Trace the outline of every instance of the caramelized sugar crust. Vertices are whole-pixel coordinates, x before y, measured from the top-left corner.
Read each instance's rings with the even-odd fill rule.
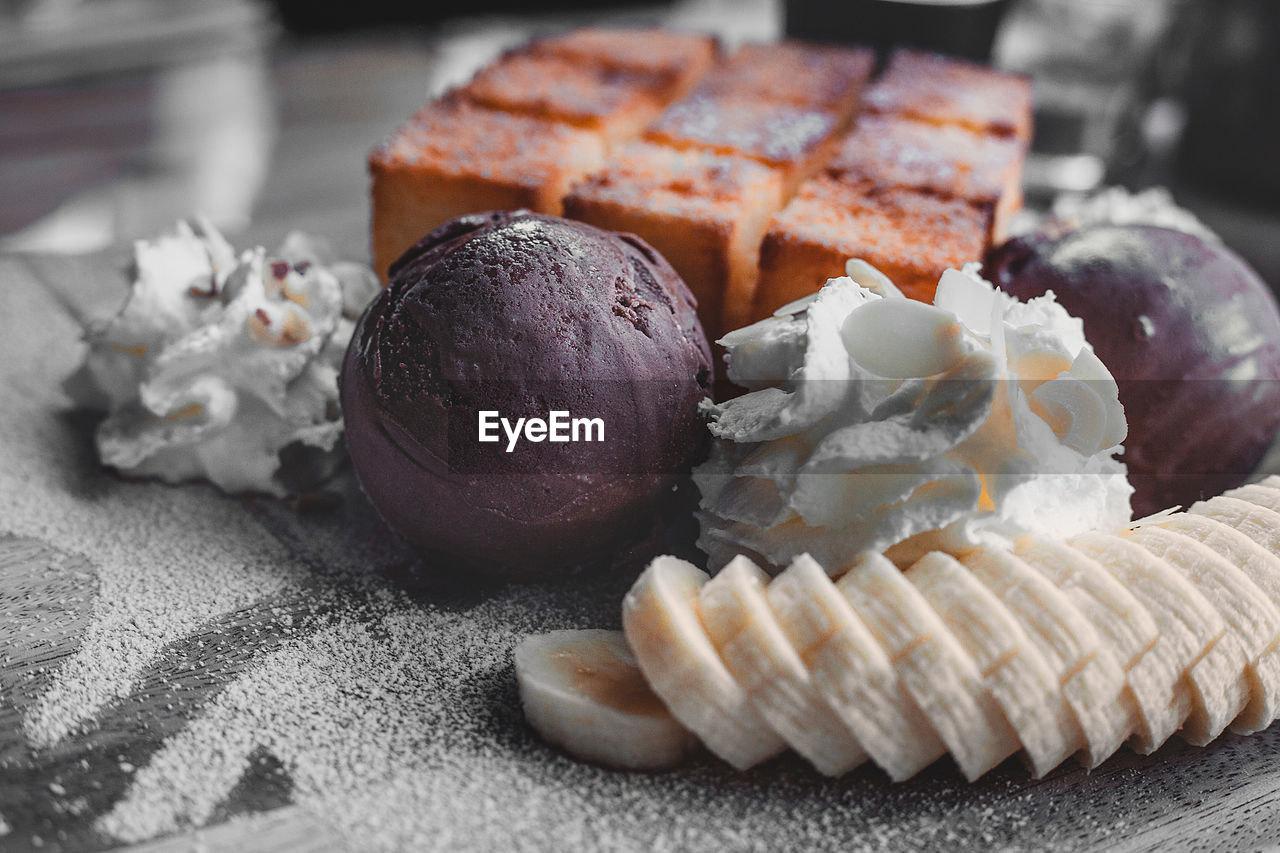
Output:
[[[759,319],[785,303],[811,292],[829,277],[842,275],[847,258],[860,257],[879,268],[909,297],[930,302],[942,271],[982,256],[994,206],[897,187],[878,188],[868,183],[850,184],[825,176],[808,180],[797,195],[773,219],[761,248],[761,273],[753,314]]]
[[[826,110],[756,101],[723,100],[697,96],[690,96],[668,108],[646,131],[646,139],[679,148],[701,148],[719,153],[741,155],[784,170],[796,178],[819,156],[840,126],[839,118]]]
[[[839,114],[852,113],[874,69],[874,52],[865,49],[819,46],[790,41],[744,45],[708,73],[695,90],[697,95],[710,98],[752,100],[821,108]]]
[[[991,201],[1017,189],[1024,155],[1020,144],[1014,138],[975,133],[962,126],[936,125],[901,116],[880,114],[863,116],[824,168],[825,174],[851,182],[868,182],[881,187],[908,187],[972,200]]]
[[[1031,134],[1031,83],[1028,77],[938,55],[900,48],[894,52],[885,71],[866,93],[864,98],[866,109],[872,112],[901,114],[932,123],[960,125],[980,133],[989,133],[1014,137],[1027,145]]]
[[[695,149],[679,149],[644,141],[636,141],[627,145],[608,161],[604,169],[589,177],[575,188],[570,197],[595,200],[646,208],[660,214],[694,216],[701,219],[733,219],[735,206],[762,189],[777,183],[774,173],[767,167],[751,159]]]
[[[574,182],[604,165],[605,147],[601,134],[562,123],[486,109],[454,95],[427,105],[369,155],[372,184],[372,249],[375,270],[384,276],[391,263],[431,229],[463,213],[487,209],[527,209],[554,215],[562,214],[562,199]]]
[[[909,295],[928,300],[943,269],[979,258],[1021,204],[1020,176],[1030,129],[1030,87],[1027,78],[916,51],[897,51],[879,81],[868,84],[873,66],[871,51],[789,42],[746,45],[718,63],[718,44],[709,36],[663,30],[585,28],[536,39],[481,70],[469,85],[426,107],[372,154],[374,262],[380,271],[431,228],[462,213],[521,207],[578,218],[608,229],[639,233],[669,259],[699,299],[701,318],[713,336],[743,324],[843,273],[844,260],[857,255],[879,266]],[[861,108],[854,131],[840,138]]]
[[[679,149],[639,140],[626,145],[601,170],[576,186],[565,200],[565,214],[608,229],[634,232],[649,241],[672,263],[698,299],[704,326],[712,337],[746,322],[754,296],[760,242],[770,216],[784,201],[781,174],[750,158],[695,149]]]
[[[656,28],[614,29],[586,27],[536,39],[528,45],[531,52],[559,57],[608,69],[644,72],[661,76],[673,85],[688,84],[700,77],[714,62],[718,53],[717,43],[712,36]],[[680,97],[683,91],[672,96]]]
[[[661,111],[667,82],[660,76],[649,72],[618,70],[592,66],[566,58],[515,51],[479,71],[468,85],[460,90],[461,94],[479,105],[496,110],[528,115],[602,131],[609,139],[633,134]]]
[[[432,170],[446,175],[471,177],[536,187],[564,171],[561,159],[570,149],[600,150],[596,135],[561,123],[484,108],[456,96],[428,103],[405,125],[372,152],[370,162],[374,168],[406,167]]]

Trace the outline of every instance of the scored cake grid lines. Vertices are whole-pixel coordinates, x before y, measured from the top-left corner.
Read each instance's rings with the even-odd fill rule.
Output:
[[[430,195],[431,168],[395,171],[373,154],[375,267],[381,272],[418,235],[451,217],[497,203],[577,218],[605,227],[629,227],[670,256],[702,303],[701,318],[711,337],[761,317],[800,294],[790,282],[811,280],[810,289],[843,272],[843,261],[854,252],[875,265],[901,266],[903,251],[882,243],[882,232],[848,216],[840,240],[824,243],[789,224],[813,208],[811,201],[785,215],[788,200],[812,196],[814,181],[833,180],[851,185],[818,214],[829,219],[849,210],[894,210],[886,188],[946,203],[956,199],[976,206],[979,218],[938,209],[951,233],[970,230],[974,237],[948,252],[929,251],[937,235],[929,221],[916,221],[914,267],[926,268],[934,282],[944,268],[975,259],[1006,230],[1008,218],[1021,205],[1020,176],[1029,131],[1030,89],[1025,77],[899,50],[882,79],[870,83],[870,51],[791,43],[746,45],[712,64],[710,40],[690,34],[589,29],[537,40],[480,70],[472,84],[447,97],[473,98],[482,110],[501,105],[467,92],[502,74],[504,63],[573,61],[583,74],[605,80],[611,73],[648,74],[680,81],[657,91],[655,104],[668,106],[643,132],[635,116],[593,116],[631,130],[601,139],[609,158],[601,164],[578,158],[547,179],[555,192],[514,194],[464,193],[444,204],[404,200]],[[689,199],[673,205],[669,184],[658,173],[639,183],[637,198],[603,200],[602,186],[634,175],[623,141],[638,134],[656,145],[707,152],[702,183],[737,157],[754,160],[781,173],[782,194],[742,195],[712,216]],[[870,127],[922,125],[910,142],[935,160],[931,172],[890,160],[891,146],[873,145],[856,170],[841,149],[859,134],[845,135],[861,107]],[[526,92],[506,92],[502,100],[547,125],[529,128],[535,138],[559,122],[580,120],[549,109],[528,111],[527,105],[556,81],[540,79]],[[768,243],[817,245],[796,266],[771,275],[765,268]],[[399,146],[415,132],[411,122],[379,150]],[[639,61],[645,39],[656,39],[651,62]],[[928,284],[909,294],[928,300]],[[878,170],[886,187],[866,180]],[[964,139],[983,141],[971,151]],[[928,130],[938,134],[930,150]]]

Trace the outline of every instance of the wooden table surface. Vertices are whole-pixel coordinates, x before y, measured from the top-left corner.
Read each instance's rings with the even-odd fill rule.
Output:
[[[32,442],[33,454],[57,445],[66,461],[47,487],[64,504],[91,514],[93,503],[136,490],[172,495],[168,486],[124,484],[96,466],[86,419],[69,412],[57,385],[79,358],[77,331],[84,316],[105,311],[121,295],[120,244],[165,227],[201,198],[231,226],[233,241],[272,244],[294,227],[326,235],[346,257],[366,256],[366,151],[454,73],[524,34],[519,28],[476,28],[449,33],[380,33],[330,41],[277,41],[264,54],[228,64],[214,58],[173,74],[168,69],[0,92],[0,233],[10,232],[0,256],[0,413],[0,442]],[[1203,750],[1172,743],[1150,758],[1121,753],[1091,774],[1067,766],[1036,782],[1011,761],[974,786],[963,784],[949,767],[938,766],[911,783],[892,787],[871,770],[834,781],[818,778],[788,758],[743,775],[704,760],[669,776],[642,779],[583,768],[542,747],[519,720],[509,662],[493,670],[484,738],[525,770],[535,789],[561,787],[592,806],[602,826],[628,808],[644,833],[634,838],[635,849],[683,849],[693,837],[725,848],[768,849],[791,845],[828,849],[1117,850],[1268,850],[1280,842],[1280,726],[1247,739],[1229,735]],[[192,724],[235,678],[281,644],[283,611],[295,636],[321,624],[305,589],[218,615],[164,646],[88,724],[51,748],[31,744],[22,723],[61,666],[77,654],[99,601],[94,555],[13,527],[21,479],[0,474],[0,851],[108,849],[119,845],[95,823],[126,793],[133,769],[145,767],[170,737]],[[347,473],[339,476],[340,507],[300,516],[282,501],[227,498],[203,487],[181,487],[182,498],[239,519],[309,566],[334,600],[363,594],[348,565],[364,548],[381,555],[377,577],[423,610],[478,607],[476,594],[421,581],[431,570],[389,539]],[[367,840],[346,835],[294,788],[292,757],[265,752],[220,806],[207,827],[135,845],[135,851],[365,850]],[[574,587],[551,585],[492,593],[528,602],[533,615],[511,627],[614,625],[625,579],[599,579]],[[1199,210],[1277,283],[1276,216],[1207,199]],[[186,124],[210,102],[185,102],[209,85],[240,135],[226,142],[260,158],[234,173],[246,185],[228,190],[213,151],[181,152],[208,124]],[[526,829],[509,849],[561,849],[558,828]],[[311,534],[342,540],[341,555],[319,556],[300,545]],[[660,825],[674,798],[698,832]],[[101,250],[100,256],[56,257],[35,250]],[[460,846],[486,850],[494,835]],[[451,772],[467,782],[465,755]],[[752,836],[755,812],[769,817]]]

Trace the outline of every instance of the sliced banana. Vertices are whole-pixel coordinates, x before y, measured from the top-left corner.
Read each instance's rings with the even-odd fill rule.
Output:
[[[1229,634],[1239,645],[1245,661],[1244,675],[1250,701],[1231,725],[1232,730],[1244,734],[1257,732],[1269,726],[1280,708],[1280,611],[1243,570],[1203,543],[1175,531],[1156,526],[1146,526],[1129,531],[1126,535],[1182,573],[1217,609],[1229,627]]]
[[[1175,669],[1187,676],[1176,685],[1172,701],[1179,714],[1186,712],[1180,735],[1192,744],[1202,745],[1217,737],[1234,720],[1248,703],[1249,695],[1243,679],[1244,657],[1242,649],[1213,605],[1175,569],[1134,542],[1120,536],[1094,532],[1072,539],[1071,544],[1089,554],[1117,577],[1149,610],[1162,631],[1156,648],[1164,646]]]
[[[895,782],[908,779],[945,753],[944,745],[907,690],[895,667],[871,629],[861,620],[818,563],[806,554],[796,557],[789,567],[771,582],[765,595],[780,627],[809,670],[816,688],[876,762]]]
[[[623,629],[639,666],[655,693],[663,700],[676,718],[697,736],[709,750],[735,768],[744,770],[781,752],[786,746],[763,718],[740,685],[728,671],[702,626],[699,610],[699,594],[709,576],[688,562],[669,556],[655,557],[623,600]]]
[[[1280,488],[1276,488],[1280,483],[1280,479],[1272,475],[1261,483],[1249,484],[1223,492],[1224,496],[1244,500],[1273,511],[1280,512]]]
[[[908,579],[924,596],[978,667],[985,685],[1002,708],[1020,741],[1035,777],[1040,778],[1082,747],[1084,740],[1079,726],[1062,695],[1058,681],[1009,610],[969,570],[952,557],[941,552],[933,552],[920,559],[904,573]]]
[[[698,747],[696,739],[671,714],[647,684],[621,632],[602,630],[561,630],[528,637],[515,648],[515,671],[526,719],[545,740],[577,758],[617,769],[658,770],[676,766]]]
[[[1019,749],[1018,737],[983,681],[977,665],[920,592],[884,556],[868,552],[836,585],[862,620],[880,640],[907,689],[967,779],[975,780]]]
[[[991,547],[982,547],[965,555],[961,561],[1008,609],[1051,670],[1084,738],[1085,749],[1078,753],[1086,767],[1095,767],[1120,748],[1132,731],[1131,716],[1123,711],[1122,693],[1126,690],[1125,676],[1112,655],[1102,653],[1102,642],[1093,626],[1062,591],[1043,575],[1011,552]]]
[[[1206,517],[1220,522],[1240,532],[1274,555],[1280,557],[1280,514],[1250,501],[1224,495],[1194,504],[1188,509],[1188,514]]]
[[[773,581],[746,556],[735,557],[715,579],[674,556],[655,559],[627,594],[623,609],[625,641],[615,632],[561,632],[530,638],[516,650],[517,673],[527,716],[544,738],[575,755],[610,766],[648,769],[671,766],[701,743],[734,767],[745,770],[790,746],[827,776],[839,776],[870,757],[895,780],[907,779],[949,750],[964,776],[972,781],[1021,749],[1033,773],[1040,777],[1074,754],[1093,768],[1127,740],[1137,752],[1153,752],[1175,732],[1194,745],[1208,744],[1228,726],[1240,733],[1259,731],[1280,716],[1280,476],[1175,511],[1152,516],[1115,533],[1093,532],[1062,542],[1025,538],[1011,552],[983,546],[957,557],[928,552],[903,572],[881,554],[867,553],[837,582],[805,554]]]
[[[1112,657],[1124,675],[1125,687],[1112,713],[1118,718],[1117,724],[1129,730],[1133,747],[1144,753],[1154,751],[1178,728],[1182,718],[1171,705],[1170,697],[1181,674],[1167,662],[1158,643],[1159,629],[1150,613],[1117,579],[1094,559],[1062,542],[1026,538],[1017,544],[1015,554],[1057,586],[1097,631],[1102,643],[1099,654]]]
[[[1280,601],[1280,558],[1243,533],[1214,517],[1189,513],[1177,513],[1156,519],[1152,523],[1156,526],[1188,536],[1211,548],[1230,563],[1245,573],[1262,591],[1267,601],[1273,604]],[[1280,524],[1280,514],[1275,520]]]
[[[703,625],[730,674],[746,692],[753,706],[788,745],[826,776],[839,776],[865,762],[867,756],[850,729],[842,723],[814,687],[809,672],[777,622],[765,596],[766,573],[745,556],[737,556],[702,588],[700,599]]]

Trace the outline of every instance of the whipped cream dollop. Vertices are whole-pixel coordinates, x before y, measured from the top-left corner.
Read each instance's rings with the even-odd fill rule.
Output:
[[[894,560],[908,561],[932,548],[955,552],[1028,534],[1062,537],[1128,523],[1130,487],[1123,464],[1114,458],[1127,431],[1115,381],[1084,338],[1082,323],[1062,309],[1051,293],[1023,304],[981,278],[977,263],[943,273],[933,305],[903,298],[886,278],[861,261],[850,261],[847,276],[830,280],[818,293],[781,309],[772,317],[724,336],[729,378],[749,392],[718,404],[704,403],[715,440],[710,458],[693,472],[702,494],[699,542],[714,571],[740,552],[777,569],[805,551],[834,573],[853,563],[863,550],[885,551]]]
[[[1091,225],[1149,225],[1167,228],[1195,235],[1210,243],[1221,244],[1221,238],[1191,212],[1177,204],[1169,190],[1163,187],[1151,187],[1135,193],[1122,186],[1110,186],[1088,194],[1064,193],[1055,198],[1049,215],[1039,222],[1033,217],[1024,220],[1022,226],[1014,229],[1020,233],[1039,231],[1051,236],[1060,236]]]
[[[282,449],[296,443],[326,451],[334,449],[342,430],[336,376],[359,313],[380,287],[369,267],[336,260],[322,240],[294,231],[272,255],[260,246],[238,254],[209,222],[199,219],[178,223],[173,233],[134,245],[135,275],[128,298],[115,316],[86,330],[88,350],[83,366],[68,380],[67,390],[79,404],[108,413],[97,429],[96,444],[102,462],[127,474],[176,482],[205,478],[227,492],[254,491],[283,495],[289,491],[279,477]]]

